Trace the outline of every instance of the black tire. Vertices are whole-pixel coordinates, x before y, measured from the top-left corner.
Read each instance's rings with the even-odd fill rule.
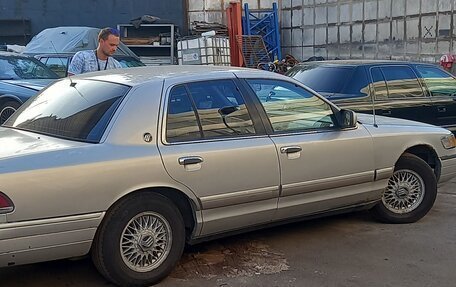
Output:
[[[13,100],[9,100],[2,103],[0,103],[0,125],[4,123],[21,105],[22,104],[18,102]]]
[[[169,199],[161,195],[152,193],[142,193],[124,199],[108,212],[97,232],[92,249],[92,259],[99,272],[110,281],[120,286],[149,286],[158,282],[168,275],[173,269],[182,255],[185,243],[185,229],[181,213]],[[138,261],[132,262],[126,257],[132,254],[140,255],[149,254],[142,260],[147,260],[158,256],[157,262],[143,261],[143,267]],[[162,241],[163,229],[167,234]],[[130,229],[126,227],[134,225],[135,229]],[[142,224],[150,227],[141,229]],[[163,242],[167,243],[163,248]],[[133,270],[137,268],[143,270]],[[153,221],[145,221],[147,219]],[[131,243],[128,239],[132,239]]]
[[[418,157],[411,154],[404,154],[397,162],[393,176],[389,179],[388,186],[385,191],[380,202],[375,206],[371,210],[372,215],[380,221],[387,223],[412,223],[417,221],[426,215],[432,207],[435,201],[437,194],[437,181],[432,169],[427,163]]]

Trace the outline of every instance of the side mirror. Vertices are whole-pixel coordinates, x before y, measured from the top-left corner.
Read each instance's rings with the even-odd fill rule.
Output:
[[[355,112],[351,110],[347,110],[343,109],[341,110],[340,110],[338,118],[339,120],[339,124],[342,129],[351,128],[355,128],[357,124],[357,116]]]
[[[218,111],[221,116],[224,117],[230,114],[239,110],[239,107],[237,106],[227,106],[220,108]]]

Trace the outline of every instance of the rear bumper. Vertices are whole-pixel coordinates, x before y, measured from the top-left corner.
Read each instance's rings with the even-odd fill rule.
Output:
[[[103,218],[104,213],[96,213],[83,215],[41,220],[37,220],[14,223],[0,223],[0,267],[26,264],[80,256],[87,254],[89,251],[98,226]]]
[[[456,154],[452,156],[443,157],[439,160],[441,160],[441,173],[439,181],[439,185],[446,182],[451,179],[455,177],[456,177]]]

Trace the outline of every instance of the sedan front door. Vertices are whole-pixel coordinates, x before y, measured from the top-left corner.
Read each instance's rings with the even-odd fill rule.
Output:
[[[373,154],[373,143],[370,135],[366,129],[361,125],[354,129],[341,130],[338,126],[334,112],[330,105],[315,95],[295,84],[279,80],[275,81],[259,79],[247,79],[247,83],[256,94],[264,108],[264,112],[270,123],[271,133],[271,138],[275,144],[279,156],[281,172],[281,190],[278,207],[278,211],[274,219],[278,220],[293,217],[318,213],[326,210],[340,208],[362,203],[366,203],[379,198],[382,191],[382,186],[375,187],[375,176]]]

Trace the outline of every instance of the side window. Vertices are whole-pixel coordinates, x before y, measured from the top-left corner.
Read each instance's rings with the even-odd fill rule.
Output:
[[[247,82],[258,97],[262,104],[271,123],[272,127],[275,132],[293,132],[310,130],[331,128],[335,126],[335,122],[332,110],[329,104],[310,92],[291,83],[280,81],[276,81],[257,79],[249,79]]]
[[[372,85],[375,96],[375,99],[379,100],[382,99],[387,99],[388,93],[385,80],[380,68],[376,67],[370,69],[371,74],[372,78]]]
[[[68,63],[68,58],[64,57],[60,57],[52,58],[54,57],[49,57],[45,63],[48,68],[53,71],[60,77],[65,77],[66,75]]]
[[[215,80],[217,81],[198,82],[186,84],[195,105],[202,129],[203,138],[216,138],[249,135],[255,134],[255,130],[244,100],[233,81],[229,80]]]
[[[421,65],[417,65],[416,68],[421,76],[431,95],[432,96],[456,96],[456,80],[450,75],[440,69],[436,67]]]
[[[172,89],[169,97],[166,130],[166,135],[167,141],[171,143],[175,142],[196,140],[201,139],[201,135],[196,115],[190,99],[184,86],[179,86]]]
[[[43,57],[39,59],[39,61],[46,65],[46,61],[49,59],[47,57]]]
[[[407,66],[386,66],[381,68],[387,84],[388,94],[388,98],[397,98],[422,97],[424,96],[422,89],[416,76],[411,68]]]
[[[362,97],[368,96],[369,93],[368,88],[369,81],[368,80],[367,75],[363,66],[358,66],[355,70],[350,80],[343,90],[343,93]]]

